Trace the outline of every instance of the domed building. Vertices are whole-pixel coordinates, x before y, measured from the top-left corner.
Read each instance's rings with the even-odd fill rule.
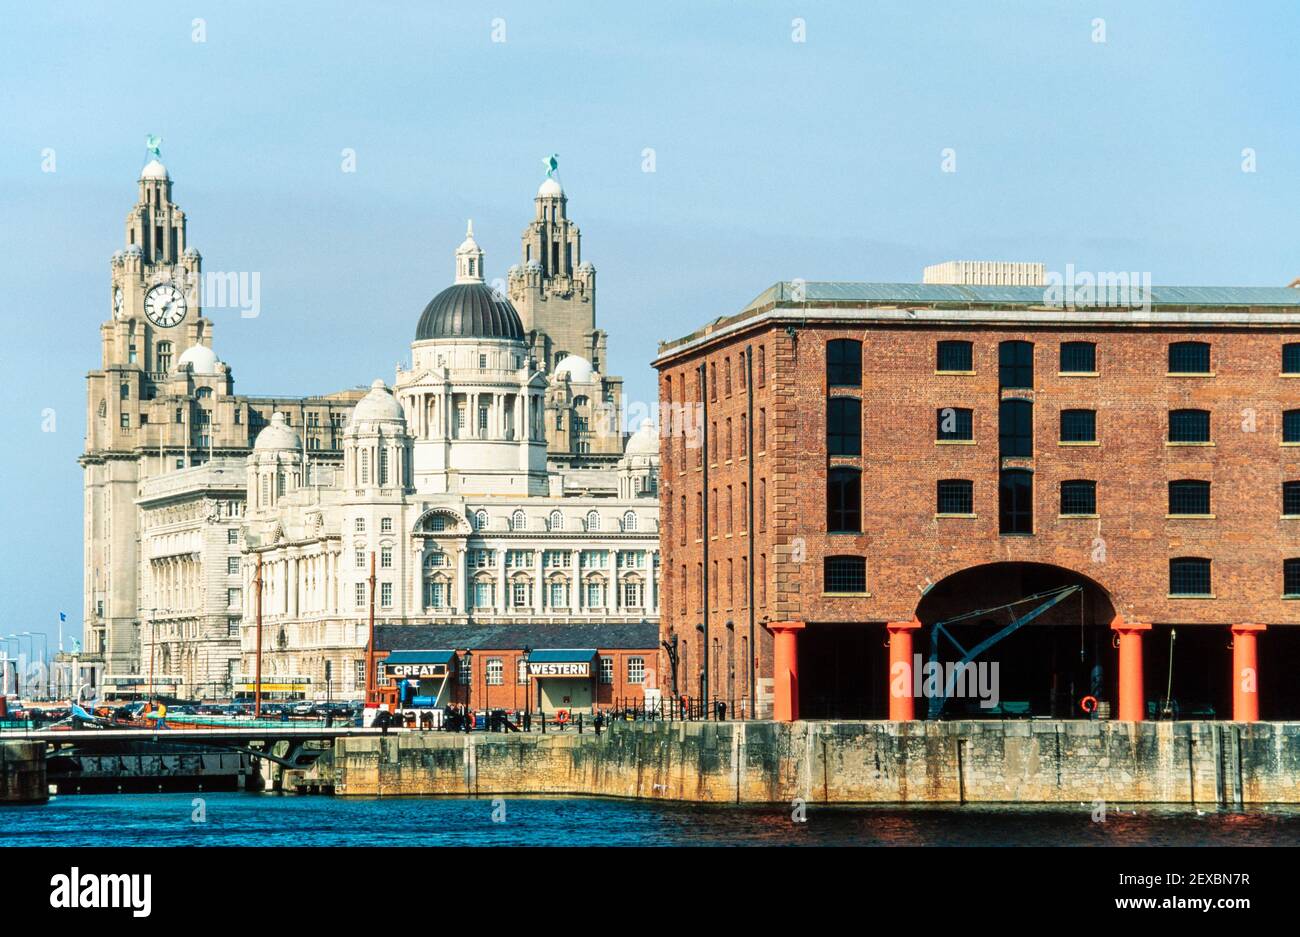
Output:
[[[86,450],[86,648],[80,664],[109,695],[138,692],[138,676],[155,660],[155,691],[181,697],[228,697],[252,692],[261,613],[263,690],[285,698],[359,698],[365,691],[364,661],[372,602],[378,650],[451,649],[473,669],[462,702],[514,708],[558,705],[568,696],[579,709],[638,694],[653,681],[659,597],[657,457],[621,427],[621,380],[605,375],[606,335],[594,326],[594,267],[581,259],[578,228],[566,217],[567,196],[552,171],[537,192],[520,263],[503,279],[491,279],[471,224],[454,254],[451,280],[412,314],[408,359],[393,376],[317,397],[236,395],[232,368],[216,353],[204,302],[233,307],[232,297],[203,280],[201,255],[186,239],[186,216],[172,200],[173,180],[154,149],[138,178],[140,200],[127,216],[125,244],[110,257],[109,313],[100,328],[103,364],[88,376]],[[588,683],[532,681],[524,667],[528,648],[594,648]],[[304,322],[302,340],[333,347]]]

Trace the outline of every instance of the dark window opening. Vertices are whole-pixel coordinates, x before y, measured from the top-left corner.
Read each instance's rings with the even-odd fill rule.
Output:
[[[1300,410],[1290,410],[1283,413],[1283,442],[1291,443],[1300,442]]]
[[[829,532],[861,532],[861,490],[860,473],[857,469],[843,468],[834,468],[828,474],[827,515],[827,528]]]
[[[867,592],[866,577],[866,562],[863,556],[827,556],[824,560],[824,591],[828,593],[863,593]]]
[[[973,440],[973,425],[972,410],[965,408],[950,408],[941,408],[937,411],[936,436],[937,440]]]
[[[861,342],[847,339],[838,339],[827,342],[827,386],[861,386]]]
[[[1001,388],[1026,389],[1033,387],[1033,344],[1025,341],[1005,341],[999,345],[999,380]]]
[[[1060,441],[1065,442],[1096,442],[1096,430],[1095,426],[1096,416],[1095,411],[1089,410],[1062,410],[1060,420]]]
[[[1169,345],[1168,360],[1168,369],[1170,373],[1181,374],[1205,374],[1210,373],[1210,344],[1203,342],[1192,342],[1173,342]]]
[[[1088,342],[1063,342],[1060,347],[1060,373],[1096,373],[1096,347],[1094,343]]]
[[[1185,409],[1169,411],[1168,442],[1210,442],[1210,412],[1204,410]]]
[[[861,454],[861,402],[855,398],[836,397],[829,400],[827,414],[827,446],[828,454],[834,456],[855,456]]]
[[[1209,559],[1184,557],[1170,560],[1170,594],[1177,596],[1211,596],[1211,563]]]
[[[973,371],[973,360],[972,343],[968,341],[951,340],[937,342],[937,370],[943,372],[968,372]]]
[[[1096,482],[1091,480],[1071,480],[1062,482],[1060,491],[1061,495],[1060,514],[1064,516],[1079,515],[1096,515]]]
[[[973,514],[973,481],[963,479],[944,479],[937,482],[937,499],[936,512],[942,514]]]
[[[1000,472],[999,493],[999,518],[1001,534],[1033,534],[1032,473],[1022,469],[1008,469]]]
[[[1283,374],[1300,374],[1300,343],[1288,343],[1283,345],[1282,352],[1282,368],[1281,370]]]
[[[1032,402],[1020,399],[1008,399],[1001,401],[999,409],[999,454],[1004,457],[1029,457],[1033,456]]]
[[[1210,515],[1210,482],[1195,480],[1179,480],[1168,482],[1169,500],[1169,514],[1174,515]]]
[[[1285,515],[1300,515],[1300,481],[1289,481],[1283,483],[1283,506],[1282,513]]]
[[[1284,583],[1283,588],[1283,595],[1289,597],[1300,596],[1300,558],[1284,559],[1283,570]]]

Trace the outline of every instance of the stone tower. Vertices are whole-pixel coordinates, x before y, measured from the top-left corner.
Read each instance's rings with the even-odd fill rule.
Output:
[[[548,160],[548,171],[534,198],[535,216],[521,237],[522,263],[509,268],[509,298],[519,313],[531,353],[551,383],[546,402],[546,432],[551,460],[566,467],[612,467],[622,453],[622,378],[606,376],[607,336],[595,323],[595,267],[581,258],[581,230],[567,215],[567,197],[555,174],[555,157]]]
[[[171,199],[171,179],[153,146],[138,181],[138,201],[126,217],[125,247],[111,255],[108,316],[101,326],[101,368],[88,374],[85,450],[83,456],[85,507],[84,617],[87,655],[101,656],[107,673],[138,673],[138,537],[135,502],[139,481],[162,472],[167,455],[151,443],[147,412],[175,367],[187,360],[214,372],[218,364],[210,349],[210,326],[198,304],[201,255],[186,243],[186,214]]]

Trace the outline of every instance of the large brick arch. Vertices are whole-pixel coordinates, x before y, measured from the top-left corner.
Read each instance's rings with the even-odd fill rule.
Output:
[[[928,589],[916,606],[916,616],[923,626],[978,610],[992,609],[1037,593],[1075,584],[1083,587],[1083,598],[1071,597],[1042,615],[1037,623],[1045,625],[1079,625],[1081,620],[1087,625],[1109,626],[1116,614],[1116,605],[1109,590],[1092,578],[1069,568],[1045,563],[1007,561],[975,565],[954,571]],[[989,617],[1002,625],[1009,620],[1009,611],[1003,610]],[[1027,611],[1034,606],[1027,603],[1016,610]]]

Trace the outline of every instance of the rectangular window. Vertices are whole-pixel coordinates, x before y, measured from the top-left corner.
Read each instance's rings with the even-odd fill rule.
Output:
[[[1096,442],[1096,415],[1094,410],[1073,409],[1060,411],[1060,442]]]
[[[1281,373],[1286,374],[1300,374],[1300,343],[1288,343],[1283,345],[1282,352],[1282,362]]]
[[[766,380],[765,355],[765,346],[758,346],[758,352],[757,383],[760,388],[765,386]]]
[[[481,582],[474,583],[474,604],[476,608],[490,608],[494,605],[493,596],[493,583],[479,581]]]
[[[381,532],[386,533],[391,532],[393,528],[393,519],[390,517],[383,517],[381,520],[381,526],[380,528]]]
[[[1283,571],[1284,584],[1282,593],[1287,597],[1300,597],[1300,558],[1290,558],[1284,560]]]
[[[468,656],[462,656],[459,661],[458,674],[458,681],[462,686],[466,686],[470,684],[472,680],[472,658]]]
[[[645,662],[643,657],[629,657],[627,660],[627,680],[628,684],[637,685],[643,684],[645,679]]]
[[[1300,442],[1300,410],[1291,410],[1283,412],[1283,442],[1288,443],[1293,443]]]
[[[233,607],[239,607],[242,603],[242,588],[230,588],[227,590],[228,596],[228,606]]]
[[[517,684],[523,685],[528,683],[527,659],[521,656],[517,658],[516,671],[516,680]]]
[[[364,549],[357,549],[354,553],[354,562],[355,568],[362,569],[366,567],[366,555]]]
[[[568,599],[567,592],[568,588],[567,583],[560,581],[549,583],[549,597],[548,606],[551,608],[567,608],[568,604]]]
[[[1032,472],[1020,469],[1005,469],[1000,473],[999,496],[999,521],[1001,534],[1026,535],[1033,533],[1033,493]]]
[[[227,637],[238,637],[241,622],[241,618],[237,617],[228,617],[227,622]]]
[[[766,450],[766,433],[767,425],[765,408],[760,408],[759,415],[758,451],[762,452]]]
[[[511,594],[512,606],[517,609],[527,608],[531,604],[530,585],[527,581],[517,581],[511,584]]]
[[[828,400],[827,419],[827,450],[829,456],[856,456],[861,454],[861,400],[849,397],[835,397]]]
[[[848,468],[834,468],[828,474],[827,489],[827,532],[861,532],[861,474],[859,470]]]
[[[1300,481],[1289,481],[1283,483],[1283,503],[1282,514],[1289,516],[1300,516]]]
[[[1190,341],[1170,343],[1168,353],[1168,371],[1173,374],[1210,374],[1210,345],[1204,342]]]
[[[227,557],[227,573],[231,575],[240,573],[240,557],[236,556]]]
[[[356,582],[354,589],[355,606],[359,609],[366,607],[367,601],[367,587],[365,582]]]
[[[232,527],[227,530],[227,540],[228,544],[237,544],[239,540],[239,533],[238,529]]]
[[[393,596],[393,586],[391,582],[383,582],[380,588],[381,606],[385,608],[390,608],[393,604],[392,600]]]
[[[959,514],[964,515],[973,513],[973,481],[964,479],[945,479],[937,482],[937,497],[936,512],[942,514]]]
[[[130,414],[124,412],[120,414],[120,428],[130,428]]]
[[[1096,372],[1096,347],[1094,343],[1079,341],[1075,342],[1062,342],[1060,348],[1060,365],[1059,369],[1062,374],[1090,374]]]
[[[833,387],[844,386],[861,387],[861,377],[862,367],[861,354],[862,342],[849,339],[835,339],[827,342],[827,385]]]
[[[999,345],[999,380],[1001,389],[1028,389],[1033,387],[1033,344],[1025,341],[1004,341]]]
[[[391,547],[384,547],[381,549],[380,560],[380,567],[386,569],[391,569],[393,565],[393,553]]]
[[[1169,501],[1169,514],[1174,515],[1207,515],[1211,513],[1210,482],[1195,480],[1170,481],[1168,485]]]
[[[1203,443],[1210,441],[1210,412],[1205,410],[1182,409],[1170,411],[1168,417],[1168,442]]]
[[[824,592],[831,593],[862,594],[867,592],[866,579],[866,562],[863,556],[827,556],[824,560]]]
[[[999,454],[1004,457],[1033,457],[1032,411],[1032,402],[1021,399],[1003,399],[999,407]]]
[[[614,658],[603,655],[600,660],[599,682],[604,685],[612,685],[614,681]]]
[[[486,664],[486,675],[485,679],[486,685],[493,686],[504,685],[504,666],[502,658],[488,658]]]
[[[936,369],[940,372],[973,372],[973,347],[971,342],[965,341],[952,340],[937,342],[937,362]]]
[[[1096,515],[1096,482],[1089,480],[1071,480],[1062,482],[1060,490],[1061,497],[1060,514],[1064,516]]]
[[[1184,558],[1170,559],[1170,578],[1169,593],[1175,596],[1211,596],[1211,560],[1202,558]]]
[[[950,441],[955,440],[968,441],[973,439],[973,419],[972,410],[965,408],[944,407],[937,410],[936,423],[936,439],[942,441]]]

